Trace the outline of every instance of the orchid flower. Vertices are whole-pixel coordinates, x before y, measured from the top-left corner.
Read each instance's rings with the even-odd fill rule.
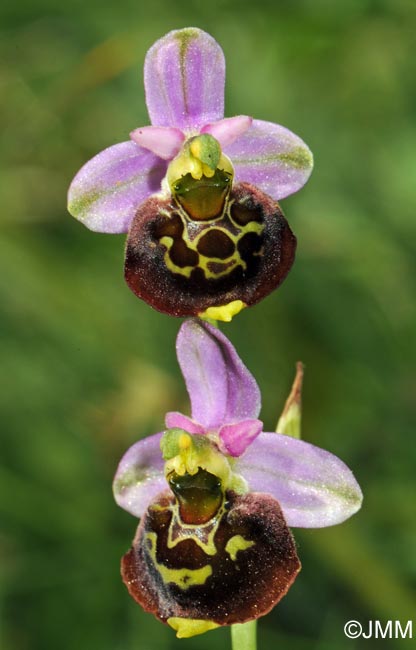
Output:
[[[283,433],[263,432],[260,419],[260,393],[256,382],[224,334],[209,324],[196,320],[185,321],[177,337],[177,355],[191,401],[191,418],[176,412],[167,414],[165,431],[139,441],[130,448],[121,461],[114,480],[114,493],[117,504],[141,520],[131,549],[122,559],[122,576],[131,595],[146,610],[175,629],[180,637],[192,636],[221,625],[244,623],[264,615],[285,595],[301,568],[289,527],[323,527],[341,523],[361,507],[362,495],[354,476],[344,463],[331,453]],[[294,402],[290,399],[280,422],[283,430],[293,414]]]
[[[313,164],[311,152],[300,138],[282,126],[242,115],[224,119],[225,60],[222,49],[210,35],[195,27],[170,32],[152,46],[146,56],[144,71],[146,101],[151,124],[132,131],[129,141],[111,146],[86,163],[75,177],[69,189],[68,208],[72,215],[93,231],[112,233],[128,233],[125,266],[126,281],[135,294],[160,311],[177,316],[205,316],[228,321],[245,306],[255,304],[274,289],[284,280],[294,261],[296,241],[277,201],[299,190],[309,178]]]

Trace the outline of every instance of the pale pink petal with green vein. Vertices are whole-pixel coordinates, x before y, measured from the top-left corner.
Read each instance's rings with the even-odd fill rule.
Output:
[[[195,27],[170,32],[151,47],[146,55],[144,73],[146,100],[151,123],[157,126],[170,126],[188,130],[198,129],[206,124],[221,119],[224,113],[225,62],[222,50],[216,41],[208,34]]]
[[[108,233],[124,233],[128,231],[130,224],[142,202],[154,193],[160,191],[161,183],[167,168],[167,163],[153,153],[131,141],[112,146],[101,152],[83,166],[73,180],[68,193],[68,211],[93,231]]]
[[[224,153],[230,157],[234,166],[236,183],[242,181],[251,183],[277,200],[281,199],[297,191],[307,182],[313,167],[313,156],[306,144],[297,136],[286,128],[276,124],[259,120],[253,120],[252,126],[235,141],[224,148]]]
[[[142,517],[149,505],[157,495],[168,487],[164,474],[164,463],[160,447],[160,443],[163,433],[158,433],[136,442],[124,455],[119,464],[113,483],[113,491],[115,499],[118,505],[136,517]]]
[[[233,469],[247,480],[250,491],[269,493],[278,501],[283,511],[288,526],[313,528],[335,525],[347,519],[360,509],[362,501],[362,492],[350,469],[338,458],[329,452],[301,440],[277,433],[261,433],[253,442],[242,456],[237,459]]]

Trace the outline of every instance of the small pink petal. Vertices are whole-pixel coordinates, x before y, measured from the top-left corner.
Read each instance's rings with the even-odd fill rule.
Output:
[[[201,130],[201,133],[208,133],[218,140],[223,148],[232,144],[235,140],[246,132],[252,124],[253,118],[242,115],[229,118],[225,118],[204,126]]]
[[[170,429],[175,428],[183,429],[185,431],[192,434],[205,434],[206,430],[202,426],[186,416],[178,412],[168,412],[165,417],[165,421],[166,427]]]
[[[139,145],[144,148],[151,151],[164,160],[170,160],[178,154],[185,139],[183,132],[179,129],[172,127],[147,126],[138,128],[130,133],[131,139]]]
[[[222,426],[219,431],[219,437],[226,453],[235,457],[242,455],[248,447],[262,431],[263,424],[260,420],[254,419],[247,420],[232,424]]]

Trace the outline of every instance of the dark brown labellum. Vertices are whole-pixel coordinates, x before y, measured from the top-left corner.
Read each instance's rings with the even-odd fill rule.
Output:
[[[181,519],[177,502],[171,492],[165,492],[154,502],[141,522],[131,549],[122,559],[122,577],[131,595],[146,610],[165,622],[174,617],[211,621],[219,625],[240,623],[266,615],[286,593],[298,574],[300,566],[292,536],[286,524],[278,502],[267,494],[255,493],[240,496],[227,491],[225,499],[214,517],[202,525],[185,524]]]
[[[181,317],[202,315],[209,307],[219,307],[240,299],[245,305],[255,304],[280,285],[294,262],[296,240],[277,202],[253,186],[246,183],[238,183],[219,200],[220,212],[205,206],[203,218],[197,219],[189,213],[195,214],[197,203],[194,195],[163,200],[154,195],[141,205],[132,223],[127,240],[125,267],[126,281],[133,292],[161,312]]]

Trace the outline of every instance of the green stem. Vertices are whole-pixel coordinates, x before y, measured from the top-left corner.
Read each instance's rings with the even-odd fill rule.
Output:
[[[212,325],[217,328],[219,327],[218,325],[218,321],[214,319],[208,318],[204,318],[203,320],[208,323]]]
[[[256,629],[257,621],[253,620],[243,624],[235,624],[231,626],[231,630],[232,650],[256,650],[257,645],[256,642]]]

